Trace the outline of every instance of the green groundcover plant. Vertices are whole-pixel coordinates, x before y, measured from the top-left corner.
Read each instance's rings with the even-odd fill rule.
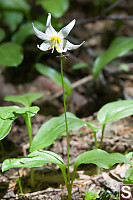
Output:
[[[133,166],[133,164],[130,160],[131,156],[123,155],[119,153],[109,153],[101,149],[104,135],[104,131],[106,123],[119,119],[120,119],[133,114],[133,100],[128,100],[109,103],[102,107],[98,113],[98,119],[102,126],[102,133],[100,147],[98,146],[96,133],[100,128],[88,122],[83,121],[71,113],[66,111],[66,101],[64,81],[63,74],[63,58],[62,53],[68,50],[73,50],[79,48],[84,42],[78,45],[74,45],[65,39],[72,29],[75,23],[75,19],[57,33],[51,24],[51,15],[49,12],[46,24],[46,28],[45,33],[40,31],[33,25],[33,29],[37,37],[44,41],[41,45],[37,45],[38,48],[43,51],[52,50],[52,54],[55,48],[60,55],[61,75],[61,80],[63,91],[64,113],[60,116],[52,118],[42,125],[32,140],[31,117],[35,115],[39,109],[39,108],[35,106],[31,106],[32,102],[42,96],[42,94],[26,94],[18,96],[6,96],[4,100],[22,103],[25,107],[20,108],[19,106],[1,107],[0,110],[0,139],[2,140],[10,131],[12,122],[19,116],[22,115],[24,116],[28,131],[29,136],[30,148],[30,154],[26,157],[6,159],[2,165],[2,170],[3,172],[11,168],[15,168],[28,167],[33,169],[35,167],[41,167],[49,163],[53,163],[59,166],[62,172],[68,193],[68,200],[72,199],[71,193],[76,171],[80,164],[88,164],[92,163],[104,169],[108,169],[117,163],[126,163]],[[90,127],[94,135],[95,145],[96,148],[92,150],[84,152],[75,158],[74,165],[73,173],[70,175],[69,148],[69,130],[81,127],[85,125]],[[55,153],[47,150],[41,150],[46,147],[47,147],[53,143],[61,133],[66,132],[67,144],[67,163],[65,163],[61,157]],[[88,190],[85,194],[85,199],[91,199],[98,198],[98,195]],[[132,171],[126,173],[128,178],[131,175]]]

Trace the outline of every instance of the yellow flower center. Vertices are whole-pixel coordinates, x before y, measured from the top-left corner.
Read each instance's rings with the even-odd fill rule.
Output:
[[[51,45],[54,50],[54,45],[59,52],[59,49],[57,47],[57,45],[60,41],[61,43],[61,40],[59,36],[52,36],[51,38],[50,36],[51,44]]]

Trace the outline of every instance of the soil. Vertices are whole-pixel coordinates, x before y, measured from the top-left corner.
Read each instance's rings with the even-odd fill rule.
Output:
[[[95,58],[108,47],[112,40],[116,37],[125,35],[128,36],[133,36],[132,29],[133,21],[124,21],[122,25],[118,21],[104,20],[97,20],[97,21],[76,26],[72,33],[73,37],[67,38],[74,42],[79,43],[84,40],[86,41],[83,47],[73,52],[69,52],[63,60],[64,64],[64,74],[72,83],[73,91],[69,99],[68,110],[80,118],[98,125],[97,117],[97,112],[105,103],[125,99],[133,99],[133,61],[132,52],[126,56],[118,58],[114,62],[110,63],[106,66],[97,81],[92,76],[92,68]],[[32,129],[34,137],[41,125],[54,116],[58,116],[64,112],[61,87],[49,79],[37,73],[33,66],[36,50],[32,49],[28,55],[25,47],[25,60],[29,60],[26,64],[24,63],[17,68],[6,68],[1,67],[0,82],[0,106],[7,106],[14,104],[4,101],[4,96],[11,94],[19,95],[29,92],[42,92],[45,96],[33,103],[41,108],[39,113],[32,118]],[[58,167],[52,164],[48,164],[41,168],[35,168],[34,188],[30,188],[30,169],[25,168],[19,169],[11,169],[3,173],[0,171],[0,199],[4,200],[8,199],[12,200],[16,199],[63,200],[67,199],[67,192],[62,175]],[[85,199],[85,192],[89,190],[100,194],[100,199],[116,199],[119,191],[119,186],[125,178],[125,171],[130,167],[126,164],[116,165],[108,171],[100,169],[100,171],[97,175],[97,167],[91,164],[89,165],[81,165],[78,169],[74,183],[72,193],[72,199],[76,200]],[[115,152],[119,152],[123,154],[133,151],[133,119],[131,115],[129,117],[107,124],[105,131],[105,135],[103,143],[103,149],[110,153]],[[29,145],[27,132],[23,117],[20,117],[13,122],[12,128],[9,134],[2,142],[4,150],[0,152],[0,166],[5,158],[14,158],[28,155],[29,151]],[[70,131],[70,171],[72,174],[75,157],[84,152],[95,148],[93,134],[90,128],[84,127],[77,130]],[[100,14],[99,8],[93,11],[94,4],[88,7],[88,0],[75,0],[73,4],[72,0],[70,9],[61,20],[66,25],[71,19],[76,18],[78,23],[80,19],[98,15]],[[53,144],[45,149],[55,152],[60,155],[67,164],[67,160],[66,139],[65,135],[61,135]],[[39,61],[60,71],[60,62],[56,53],[53,54],[47,53],[41,57]],[[128,3],[124,2],[120,4],[116,10],[120,14],[131,14],[131,8],[132,1]],[[80,61],[88,63],[88,68],[73,70],[71,66]],[[23,194],[20,191],[17,180],[19,178],[18,174],[20,174],[22,184]],[[119,67],[121,63],[126,63],[128,68],[126,72]],[[100,143],[101,132],[98,131],[97,136]],[[102,197],[106,194],[109,198]],[[88,12],[87,7],[91,13]],[[33,60],[30,59],[32,55]],[[76,4],[76,10],[74,8]]]

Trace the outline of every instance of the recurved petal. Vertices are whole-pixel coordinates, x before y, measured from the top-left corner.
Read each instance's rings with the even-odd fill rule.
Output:
[[[40,45],[37,45],[38,48],[43,51],[46,51],[51,49],[50,43],[48,42],[44,42]]]
[[[62,53],[68,51],[65,49],[63,49],[63,41],[61,41],[61,42],[57,44],[57,48],[56,49],[58,53]]]
[[[58,33],[58,37],[59,36],[62,38],[68,37],[67,36],[70,32],[74,26],[76,21],[74,18],[74,20],[70,22],[67,26],[63,27]]]
[[[45,33],[50,37],[58,35],[57,34],[57,33],[53,27],[52,28],[51,21],[51,15],[49,12],[48,15],[46,24],[46,28]]]
[[[49,37],[44,33],[40,31],[35,27],[33,23],[32,22],[33,29],[35,33],[35,35],[39,38],[43,40],[49,40]]]
[[[77,49],[78,48],[82,45],[84,45],[82,44],[86,41],[84,41],[80,44],[79,45],[75,45],[71,43],[67,40],[64,39],[63,42],[63,47],[64,51]]]

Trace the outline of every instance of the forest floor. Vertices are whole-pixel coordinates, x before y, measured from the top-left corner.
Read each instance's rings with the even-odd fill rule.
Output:
[[[31,191],[30,182],[30,169],[25,168],[17,169],[11,169],[1,174],[0,181],[0,198],[4,200],[7,199],[46,199],[57,200],[66,198],[67,193],[61,173],[58,167],[52,164],[48,164],[43,167],[34,169],[35,173],[35,178],[34,187]],[[123,181],[125,176],[125,172],[130,166],[127,164],[122,164],[116,165],[109,170],[105,170],[99,169],[101,173],[97,173],[97,167],[92,164],[88,165],[83,165],[79,167],[76,176],[72,192],[73,199],[84,199],[85,191],[90,190],[99,194],[100,192],[101,199],[105,199],[105,191],[107,192],[106,196],[110,195],[110,199],[116,199],[119,192],[119,186]],[[109,152],[117,152],[124,153],[128,152],[133,151],[133,122],[132,117],[130,117],[114,122],[110,123],[106,126],[104,139],[103,144],[103,149]],[[4,150],[4,155],[3,160],[7,157],[12,157],[25,156],[28,154],[29,148],[28,138],[25,125],[22,117],[13,127],[11,133],[5,138],[3,142]],[[70,172],[74,171],[73,170],[73,164],[76,156],[85,151],[90,150],[95,148],[94,143],[93,135],[92,130],[85,126],[78,130],[71,131],[70,136]],[[62,135],[50,146],[46,149],[56,153],[61,156],[67,164],[67,156],[66,137]],[[37,114],[35,118],[32,120],[33,124],[33,130],[37,131],[39,127],[46,119],[44,116]],[[17,181],[15,180],[19,178],[18,171],[22,178],[21,181],[22,181],[23,195],[20,192]],[[97,124],[95,117],[92,116],[84,119]],[[100,130],[97,136],[100,137]],[[10,148],[10,154],[8,153]]]
[[[69,100],[68,110],[80,118],[98,125],[96,116],[98,111],[105,103],[117,100],[133,98],[133,51],[127,55],[119,58],[105,67],[101,76],[96,81],[92,76],[92,68],[95,58],[107,48],[112,40],[119,36],[133,36],[132,28],[133,26],[133,21],[124,21],[122,26],[119,21],[106,20],[104,19],[86,23],[76,26],[73,32],[74,37],[70,38],[73,42],[86,41],[84,46],[74,52],[69,52],[64,61],[64,74],[69,78],[72,83],[72,94]],[[40,107],[39,113],[32,118],[32,129],[34,137],[41,125],[53,116],[58,116],[64,112],[63,108],[62,91],[61,86],[57,85],[51,80],[43,76],[35,73],[31,79],[31,72],[35,72],[31,66],[27,72],[27,66],[22,66],[16,69],[4,69],[0,75],[0,102],[1,106],[13,105],[12,103],[3,101],[5,95],[13,94],[17,95],[32,92],[42,92],[45,96],[37,101],[33,104]],[[35,173],[35,181],[34,186],[31,191],[30,184],[30,169],[25,168],[17,169],[12,169],[0,174],[0,200],[26,199],[55,200],[67,199],[67,193],[61,173],[58,167],[52,164],[48,164],[43,167],[34,169]],[[99,194],[101,200],[111,199],[113,200],[118,199],[119,187],[125,176],[125,171],[130,167],[126,164],[119,164],[108,170],[99,169],[99,174],[96,165],[83,165],[78,168],[72,192],[73,199],[77,200],[84,199],[85,191],[90,190]],[[131,116],[114,122],[108,123],[105,129],[105,136],[103,142],[103,149],[109,152],[119,152],[123,154],[133,151],[133,118]],[[19,117],[13,124],[12,129],[8,136],[2,141],[4,149],[4,153],[1,157],[1,162],[7,158],[14,158],[28,155],[29,151],[29,147],[27,131],[23,117]],[[85,126],[78,130],[70,131],[70,172],[73,172],[73,164],[76,156],[85,151],[90,150],[95,148],[94,143],[93,132]],[[65,25],[71,19],[75,18],[79,20],[82,18],[88,18],[87,12],[82,12],[86,9],[87,1],[77,0],[77,9],[73,10],[73,3],[70,10],[62,21]],[[45,148],[60,155],[67,164],[67,155],[66,138],[63,133],[51,146]],[[43,64],[53,67],[60,72],[59,58],[54,55],[45,54]],[[118,10],[112,14],[130,14],[133,1],[128,4],[123,3],[118,6]],[[72,65],[78,62],[84,62],[88,63],[88,68],[73,70]],[[17,179],[19,178],[18,174],[20,174],[24,194],[20,194]],[[127,63],[128,70],[124,71],[120,66],[121,63]],[[97,134],[98,141],[100,141],[101,132],[99,130]],[[26,79],[31,80],[24,83]]]

